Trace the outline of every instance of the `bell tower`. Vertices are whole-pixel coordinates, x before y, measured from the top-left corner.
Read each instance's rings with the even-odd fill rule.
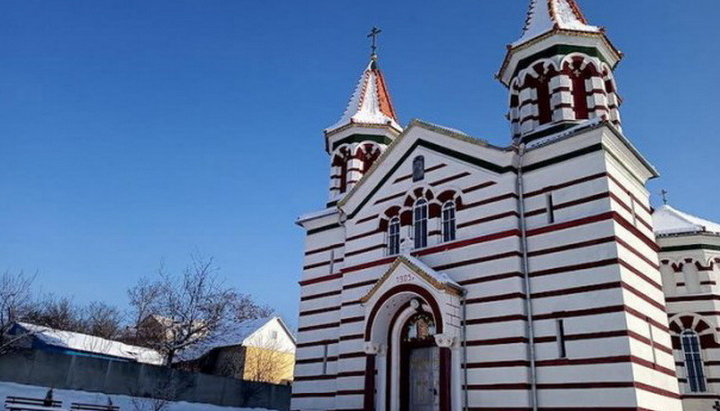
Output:
[[[528,142],[552,133],[556,133],[592,119],[605,119],[620,130],[621,124],[619,109],[621,102],[614,79],[613,72],[623,55],[609,40],[603,28],[589,24],[575,0],[532,0],[521,38],[508,46],[507,54],[497,77],[509,90],[509,109],[508,118],[511,123],[511,133],[515,141]]]
[[[386,148],[403,130],[398,122],[397,117],[384,76],[379,67],[377,51],[377,37],[381,31],[374,27],[368,37],[372,39],[372,51],[369,64],[363,72],[342,118],[336,123],[325,130],[326,149],[331,159],[330,204],[334,204],[350,191],[369,170]]]

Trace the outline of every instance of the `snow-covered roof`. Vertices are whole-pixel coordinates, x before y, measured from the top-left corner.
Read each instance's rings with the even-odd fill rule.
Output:
[[[526,145],[528,149],[540,147],[562,139],[575,134],[579,131],[585,129],[597,126],[606,121],[601,117],[596,117],[596,118],[583,121],[574,126],[556,133],[551,134],[531,141]],[[552,126],[556,126],[556,124],[550,124],[544,128],[549,128]],[[537,130],[542,131],[542,127]]]
[[[397,120],[397,116],[383,75],[379,68],[374,58],[364,71],[352,96],[345,112],[339,121],[325,130],[327,134],[350,124],[381,125],[387,125],[392,127],[399,131],[403,131]]]
[[[263,329],[271,323],[276,321],[286,333],[294,347],[295,341],[295,337],[281,318],[276,316],[247,320],[231,327],[231,329],[211,341],[207,344],[200,344],[183,354],[184,359],[196,359],[202,357],[211,351],[218,348],[247,345],[251,339]]]
[[[316,219],[332,215],[337,213],[338,209],[334,207],[331,207],[320,211],[304,214],[297,218],[296,223],[302,223],[307,221]]]
[[[709,221],[680,211],[668,205],[664,205],[653,212],[653,224],[656,235],[660,236],[677,234],[710,233],[720,235],[720,224]]]
[[[32,333],[35,338],[47,345],[77,351],[125,359],[142,363],[161,365],[163,362],[163,356],[158,352],[154,350],[142,347],[134,346],[119,342],[85,334],[67,331],[59,330],[28,323],[18,323],[16,324],[27,332]]]
[[[603,30],[599,27],[589,25],[587,21],[575,0],[531,0],[530,6],[526,22],[524,27],[522,37],[512,45],[517,46],[540,36],[555,29],[595,33],[599,33]]]
[[[402,257],[409,261],[413,265],[422,271],[428,276],[432,278],[441,284],[448,285],[455,288],[460,289],[464,288],[459,284],[450,278],[447,274],[439,272],[430,267],[423,262],[417,258],[413,256],[408,253],[403,253]]]

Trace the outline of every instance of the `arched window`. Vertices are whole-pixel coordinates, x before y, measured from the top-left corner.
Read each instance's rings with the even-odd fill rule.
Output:
[[[442,233],[444,242],[453,241],[456,239],[456,218],[455,220],[456,208],[454,201],[448,201],[443,205],[442,214]]]
[[[588,70],[580,70],[581,62],[576,62],[571,74],[572,86],[572,91],[575,115],[577,120],[584,119],[589,119],[588,94],[586,80],[589,76]]]
[[[380,155],[380,151],[377,147],[370,144],[366,144],[364,148],[363,154],[361,158],[363,163],[363,175],[366,174]]]
[[[400,219],[397,217],[393,217],[390,221],[388,228],[388,255],[394,255],[399,254],[400,248]]]
[[[339,179],[339,185],[338,189],[340,193],[345,193],[347,190],[348,166],[348,158],[349,156],[347,150],[343,148],[341,148],[334,157],[333,161],[332,166],[338,168],[338,175],[334,176]]]
[[[427,227],[428,209],[427,200],[421,199],[416,202],[413,212],[414,243],[416,249],[427,247]]]
[[[424,157],[422,156],[416,156],[413,161],[413,182],[420,181],[424,179],[425,166]]]
[[[699,338],[696,332],[692,330],[685,330],[681,335],[681,341],[688,384],[691,392],[706,392],[706,384],[700,343]]]
[[[551,95],[549,85],[549,79],[545,75],[541,75],[537,80],[536,90],[537,94],[538,114],[538,120],[540,125],[549,124],[552,120]]]

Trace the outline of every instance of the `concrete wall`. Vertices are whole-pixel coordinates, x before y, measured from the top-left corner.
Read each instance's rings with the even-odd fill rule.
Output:
[[[181,401],[212,404],[223,406],[267,408],[284,411],[290,408],[290,387],[270,384],[249,382],[203,374],[193,373],[144,364],[120,362],[94,358],[74,356],[38,351],[23,351],[0,357],[0,381],[65,389],[142,397],[158,397]]]

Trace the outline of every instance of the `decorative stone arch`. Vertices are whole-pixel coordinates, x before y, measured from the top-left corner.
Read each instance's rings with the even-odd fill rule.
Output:
[[[383,149],[381,145],[372,141],[365,141],[360,143],[354,148],[353,157],[361,162],[362,166],[362,174],[365,175],[370,169],[383,152]]]
[[[536,61],[528,67],[520,71],[514,81],[517,81],[517,88],[525,88],[528,78],[534,78],[536,79],[542,75],[551,72],[559,72],[561,67],[558,61],[553,58],[544,58]]]
[[[560,70],[564,70],[568,65],[572,66],[572,63],[579,62],[581,63],[580,70],[585,70],[589,64],[591,65],[595,73],[599,75],[602,71],[602,67],[604,64],[599,58],[590,56],[584,53],[578,52],[575,52],[568,54],[562,58],[559,64]]]
[[[511,132],[514,138],[520,137],[520,130],[519,126],[520,116],[520,80],[516,76],[512,81],[509,87],[508,104],[509,109],[508,116],[511,128]]]
[[[452,391],[451,379],[460,374],[459,354],[453,355],[453,351],[458,351],[461,334],[460,314],[461,300],[464,289],[447,277],[436,272],[412,256],[405,255],[397,258],[393,264],[372,289],[360,300],[365,310],[364,348],[366,355],[365,410],[383,410],[398,409],[400,398],[400,337],[404,323],[417,312],[422,311],[432,314],[436,327],[435,342],[439,348],[440,402],[442,411],[451,410],[452,397],[459,401],[459,394]],[[372,394],[377,392],[377,398]]]
[[[699,314],[698,313],[679,313],[673,316],[669,320],[669,326],[673,348],[678,350],[682,349],[680,336],[684,330],[692,330],[698,335],[701,344],[701,348],[705,349],[710,348],[720,348],[720,336],[715,327]]]
[[[532,64],[531,66],[519,73],[519,122],[522,130],[528,131],[552,122],[556,119],[554,113],[556,106],[553,100],[556,82],[555,78],[560,72],[559,67],[553,59],[541,59]]]
[[[613,70],[605,63],[603,61],[601,64],[601,74],[603,79],[605,83],[605,89],[608,94],[613,93],[617,94],[617,84],[615,79]]]
[[[605,82],[603,78],[603,64],[601,60],[583,53],[576,52],[566,55],[561,61],[561,69],[563,73],[569,77],[572,97],[572,105],[576,120],[580,120],[594,118],[610,118],[610,112]]]
[[[348,191],[348,174],[349,162],[352,157],[352,147],[348,144],[342,144],[334,150],[331,156],[331,197],[333,197]]]
[[[458,188],[454,187],[448,187],[439,193],[437,197],[438,202],[442,205],[449,201],[454,201],[459,211],[464,205],[462,197],[462,190]]]

